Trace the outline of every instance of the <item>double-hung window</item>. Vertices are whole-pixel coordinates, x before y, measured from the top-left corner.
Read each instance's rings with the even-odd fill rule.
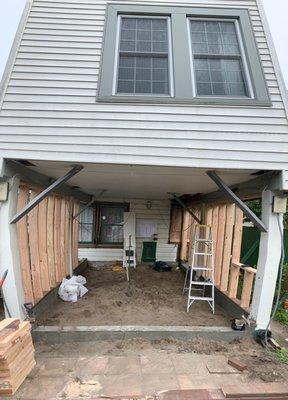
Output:
[[[189,20],[191,39],[191,46],[193,57],[192,65],[193,65],[195,84],[195,94],[201,96],[219,96],[246,97],[250,95],[250,89],[248,85],[249,79],[249,74],[246,65],[246,61],[241,46],[241,39],[237,20],[208,20],[191,18]]]
[[[169,67],[169,47],[170,39],[168,18],[152,17],[140,17],[118,16],[119,47],[119,51],[117,55],[117,60],[115,64],[115,94],[121,94],[160,95],[167,95],[171,94],[171,89],[169,79],[170,74]]]
[[[118,102],[212,104],[269,106],[271,102],[248,10],[228,8],[207,8],[134,4],[118,4],[108,5],[98,94],[97,101]]]

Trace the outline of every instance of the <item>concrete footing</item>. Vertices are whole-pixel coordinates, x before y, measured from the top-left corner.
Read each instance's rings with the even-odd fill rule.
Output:
[[[181,340],[185,341],[197,338],[219,341],[231,341],[237,339],[242,339],[251,335],[249,329],[243,332],[235,331],[228,327],[207,327],[165,326],[67,326],[63,327],[57,326],[40,326],[32,331],[33,339],[38,342],[41,341],[49,344],[73,342],[84,342],[102,340],[124,340],[136,338],[142,338],[151,341],[171,338],[177,340]]]

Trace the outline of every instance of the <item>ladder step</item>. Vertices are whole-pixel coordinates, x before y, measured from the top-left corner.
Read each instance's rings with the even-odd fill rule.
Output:
[[[212,256],[212,253],[205,253],[195,252],[194,255],[199,255],[208,256]]]
[[[191,269],[196,270],[211,271],[213,271],[213,268],[198,266],[193,267],[195,266],[191,267]]]
[[[211,239],[195,239],[194,242],[206,242],[213,243],[213,240]]]
[[[198,300],[209,301],[213,301],[213,298],[211,297],[205,297],[195,296],[191,296],[190,295],[189,300]]]
[[[203,282],[199,281],[192,281],[192,283],[191,281],[192,285],[199,285],[210,286],[214,286],[214,284],[212,282],[202,281]]]

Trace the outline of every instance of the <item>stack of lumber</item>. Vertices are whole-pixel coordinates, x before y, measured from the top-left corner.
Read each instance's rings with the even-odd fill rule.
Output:
[[[19,320],[12,318],[8,318],[0,321],[0,399],[2,395],[13,395],[31,371],[35,365],[34,350],[31,334],[31,326],[29,322],[25,321],[20,323]]]

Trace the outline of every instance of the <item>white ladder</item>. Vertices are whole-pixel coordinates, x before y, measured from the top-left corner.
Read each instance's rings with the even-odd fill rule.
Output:
[[[207,301],[211,308],[213,313],[215,312],[214,291],[214,257],[212,231],[211,226],[207,225],[196,225],[195,228],[194,238],[192,246],[192,255],[191,264],[186,271],[183,293],[188,289],[187,313],[192,305],[195,301]],[[195,291],[202,292],[197,297],[193,292]],[[187,287],[188,276],[190,271],[189,286]],[[211,288],[208,293],[207,288]]]
[[[127,242],[126,244],[124,239],[123,258],[123,268],[128,268],[133,267],[135,270],[136,266],[136,250],[135,246],[133,246],[131,238],[131,235],[129,235],[129,237],[128,244]]]

